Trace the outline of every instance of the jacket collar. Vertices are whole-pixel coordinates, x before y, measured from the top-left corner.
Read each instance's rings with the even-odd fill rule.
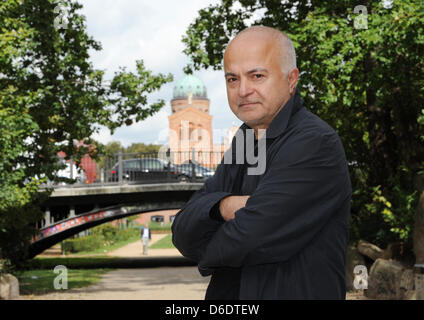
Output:
[[[303,100],[301,99],[300,92],[298,88],[295,89],[295,94],[288,100],[284,106],[278,113],[272,121],[268,128],[266,132],[266,138],[271,139],[275,138],[283,134],[287,127],[290,119],[292,115],[293,115],[299,111],[303,105]],[[245,134],[246,129],[252,129],[244,123],[243,123],[240,128]]]

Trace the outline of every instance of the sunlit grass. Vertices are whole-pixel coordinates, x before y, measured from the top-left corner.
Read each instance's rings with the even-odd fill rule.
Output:
[[[163,238],[156,242],[151,246],[149,247],[152,249],[162,249],[171,248],[175,248],[175,247],[172,242],[172,234],[168,234]]]
[[[28,295],[31,294],[43,294],[51,292],[62,292],[67,290],[56,290],[54,287],[54,281],[56,277],[63,276],[63,272],[54,273],[54,269],[48,269],[44,270],[33,270],[18,272],[14,275],[19,279],[20,294]],[[68,289],[73,289],[88,286],[97,283],[105,272],[111,271],[113,269],[71,269],[67,268],[67,285]],[[60,283],[64,283],[61,280]]]

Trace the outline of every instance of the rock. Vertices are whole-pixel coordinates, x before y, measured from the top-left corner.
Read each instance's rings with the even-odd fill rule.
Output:
[[[355,276],[354,271],[355,266],[360,265],[365,265],[364,257],[359,253],[357,248],[354,246],[348,246],[346,252],[346,289],[347,291],[351,291],[356,290],[353,284]]]
[[[10,279],[10,294],[9,298],[11,299],[15,299],[19,298],[20,295],[19,282],[17,278],[11,275],[9,275]]]
[[[391,260],[377,259],[372,266],[369,274],[368,283],[368,288],[365,292],[365,294],[368,298],[380,300],[424,300],[424,274],[416,273],[414,269],[406,266],[400,262]]]
[[[408,297],[414,290],[415,285],[414,280],[414,273],[412,269],[405,269],[402,273],[401,275],[399,289],[399,299],[409,299]]]
[[[4,274],[0,276],[0,300],[4,300],[17,299],[19,296],[19,283],[17,278],[10,274]]]
[[[419,274],[413,273],[412,280],[413,285],[413,289],[409,290],[405,293],[404,298],[406,300],[424,300],[424,276],[423,274]]]
[[[6,279],[5,276],[1,275],[0,276],[0,300],[6,300],[9,298],[10,292],[10,285]]]
[[[377,259],[371,267],[368,280],[368,288],[366,291],[366,296],[373,299],[382,299],[386,300],[395,299],[402,299],[405,293],[405,287],[409,289],[411,285],[408,273],[403,278],[402,276],[406,268],[400,263],[396,261]],[[404,288],[401,290],[401,283]]]
[[[376,260],[382,257],[383,253],[383,250],[379,248],[379,247],[368,242],[363,240],[360,240],[357,246],[359,252],[364,255],[375,261]]]
[[[414,274],[414,278],[415,282],[414,283],[415,287],[414,287],[416,294],[416,299],[419,300],[424,300],[424,274]]]

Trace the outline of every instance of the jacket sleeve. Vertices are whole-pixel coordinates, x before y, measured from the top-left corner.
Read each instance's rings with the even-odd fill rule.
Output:
[[[305,247],[323,227],[329,219],[337,213],[337,209],[350,197],[351,188],[344,151],[338,136],[334,134],[309,135],[293,139],[291,144],[279,150],[270,164],[254,192],[248,200],[245,207],[238,210],[235,214],[235,218],[225,223],[214,235],[208,245],[199,265],[199,272],[205,276],[213,273],[215,268],[224,267],[240,267],[248,265],[270,263],[280,261],[286,261]]]
[[[208,179],[200,190],[199,189],[177,214],[172,225],[172,241],[176,248],[186,257],[198,262],[200,261],[202,255],[205,251],[206,246],[209,242],[215,232],[222,226],[223,222],[211,217],[212,210],[217,203],[225,197],[232,194],[223,190],[227,190],[230,183],[228,173],[229,173],[228,166],[221,163],[218,167],[213,177]]]

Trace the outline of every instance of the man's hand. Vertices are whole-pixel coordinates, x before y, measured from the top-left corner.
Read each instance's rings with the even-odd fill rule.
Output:
[[[225,221],[227,221],[234,218],[235,216],[235,212],[246,205],[247,200],[250,196],[248,195],[246,196],[230,196],[223,198],[220,202],[219,209],[222,216]]]

